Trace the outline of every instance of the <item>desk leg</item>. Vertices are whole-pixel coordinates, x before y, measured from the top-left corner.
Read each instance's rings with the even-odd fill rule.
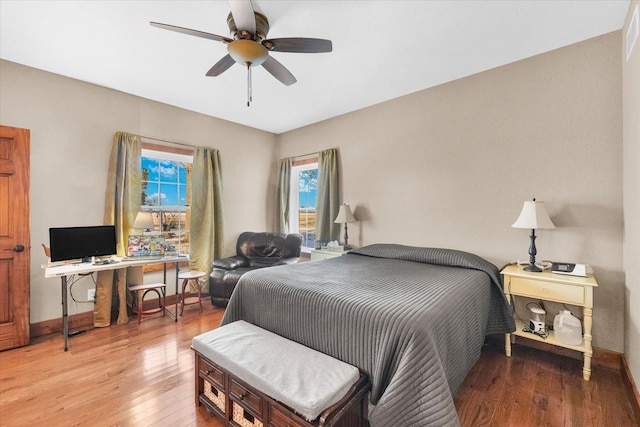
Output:
[[[178,320],[178,289],[179,277],[178,279],[179,273],[179,262],[176,262],[175,265],[175,304],[175,322],[179,321]]]
[[[67,298],[67,279],[66,275],[61,277],[62,299],[62,313],[63,327],[64,347],[64,351],[68,351],[68,336],[69,338],[68,329],[68,321]]]
[[[168,311],[170,310],[165,305],[165,311],[169,312],[169,314],[173,316],[176,323],[178,320],[178,289],[179,261],[175,261],[175,268],[176,271],[175,276],[175,287],[176,291],[175,296],[175,312]],[[167,283],[167,270],[166,263],[164,263],[163,267],[163,275],[165,286]]]

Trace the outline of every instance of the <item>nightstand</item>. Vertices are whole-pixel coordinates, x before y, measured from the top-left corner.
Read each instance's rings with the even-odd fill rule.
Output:
[[[318,260],[332,258],[341,256],[348,252],[349,251],[337,251],[321,250],[313,249],[315,250],[311,250],[310,257],[310,261],[316,261]]]
[[[513,334],[517,336],[553,345],[578,351],[584,353],[583,378],[588,381],[591,375],[592,339],[593,289],[598,286],[594,276],[582,277],[571,276],[544,271],[540,273],[524,271],[522,266],[510,265],[503,269],[501,273],[504,278],[504,290],[507,300],[511,303],[511,296],[522,296],[545,301],[551,301],[563,304],[568,304],[583,307],[583,341],[578,345],[565,344],[557,340],[552,330],[546,339],[534,334],[523,331],[524,323],[516,317],[516,330]],[[505,334],[505,352],[507,356],[511,356],[511,334]]]

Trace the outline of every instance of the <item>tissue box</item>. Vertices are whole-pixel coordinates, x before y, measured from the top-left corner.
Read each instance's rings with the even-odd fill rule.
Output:
[[[337,241],[330,241],[326,246],[326,250],[333,252],[343,252],[343,246],[339,245],[339,242]]]

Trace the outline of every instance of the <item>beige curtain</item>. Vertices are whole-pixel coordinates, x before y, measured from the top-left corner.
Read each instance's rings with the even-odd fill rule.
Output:
[[[291,172],[293,160],[292,158],[287,158],[279,160],[279,171],[276,186],[275,209],[276,207],[274,232],[278,233],[289,233],[290,229],[290,199],[291,177]]]
[[[118,131],[114,136],[109,166],[105,196],[104,224],[115,225],[118,256],[126,256],[126,243],[137,214],[141,205],[141,145],[139,136]],[[98,272],[96,290],[96,303],[94,307],[94,327],[105,327],[110,326],[113,289],[113,284],[117,286],[118,309],[117,324],[126,324],[129,320],[127,312],[127,283],[143,284],[143,271],[142,266],[118,270]]]
[[[221,258],[224,254],[222,183],[219,150],[196,147],[193,158],[192,198],[190,238],[190,269],[207,272],[207,276],[202,279],[201,284],[203,291],[208,291],[208,277],[213,259]]]
[[[322,241],[339,240],[340,224],[333,223],[339,211],[339,185],[338,162],[338,149],[329,149],[319,153],[318,162],[318,179],[317,194],[316,217],[316,226],[317,234],[316,239]]]

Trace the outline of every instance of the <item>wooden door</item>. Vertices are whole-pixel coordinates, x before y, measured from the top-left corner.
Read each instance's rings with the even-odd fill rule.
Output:
[[[28,345],[30,337],[30,241],[29,218],[29,154],[30,130],[0,126],[0,350],[8,349]]]

